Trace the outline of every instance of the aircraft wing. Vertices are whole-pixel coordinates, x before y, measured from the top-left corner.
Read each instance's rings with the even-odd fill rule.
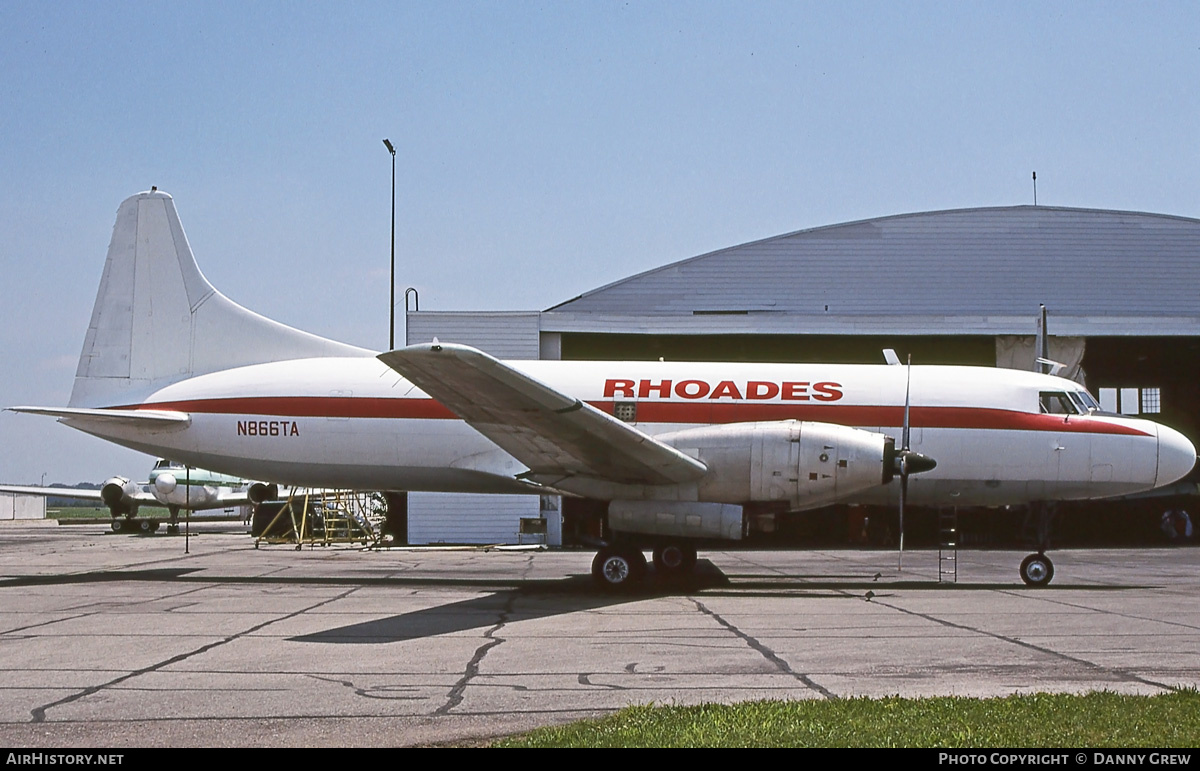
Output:
[[[0,493],[5,493],[51,497],[72,498],[82,500],[90,500],[101,501],[101,490],[29,486],[18,486],[0,485]]]
[[[101,490],[53,487],[0,485],[0,493],[6,493],[94,501],[103,501]],[[140,489],[135,495],[126,496],[125,501],[131,500],[142,506],[166,506],[155,498],[153,494]],[[236,504],[221,504],[225,506]]]
[[[551,483],[555,477],[584,476],[617,483],[660,485],[693,482],[708,471],[704,464],[576,398],[557,391],[481,351],[467,346],[434,342],[381,353],[378,358],[531,469],[526,476]]]

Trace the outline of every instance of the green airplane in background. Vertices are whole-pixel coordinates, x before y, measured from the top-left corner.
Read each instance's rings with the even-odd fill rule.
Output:
[[[113,518],[112,525],[113,532],[136,531],[147,533],[156,532],[162,522],[159,518],[137,516],[141,507],[162,507],[168,510],[167,533],[177,533],[179,512],[185,510],[194,512],[231,509],[278,498],[279,492],[276,485],[246,480],[176,463],[166,459],[158,459],[144,484],[119,476],[108,478],[98,491],[53,487],[0,485],[0,492],[97,501],[108,507]]]

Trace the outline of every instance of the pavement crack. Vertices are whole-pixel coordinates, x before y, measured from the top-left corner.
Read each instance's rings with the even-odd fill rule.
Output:
[[[479,667],[481,663],[491,649],[503,643],[505,639],[497,636],[498,632],[504,628],[512,611],[515,595],[510,595],[501,609],[497,623],[484,634],[485,642],[477,648],[467,666],[463,675],[454,685],[448,694],[446,702],[435,710],[433,714],[438,715],[446,715],[463,701],[465,690],[479,674]]]
[[[782,672],[796,679],[810,689],[820,694],[827,699],[835,700],[839,697],[813,680],[807,675],[793,671],[789,664],[768,647],[752,636],[747,634],[704,605],[700,600],[690,599],[701,612],[709,616],[722,626],[747,643],[749,647],[760,654]]]
[[[617,691],[626,690],[624,687],[613,684],[592,682],[591,678],[595,673],[581,673],[577,675],[577,682],[581,685],[600,688]]]
[[[970,632],[1014,645],[1081,666],[1094,671],[1112,674],[1146,685],[1171,691],[1181,691],[1179,686],[1152,680],[1127,670],[1110,668],[1098,663],[1010,636],[988,631],[921,612],[911,610],[877,599],[872,604],[882,606],[901,613],[926,620],[945,627]]]
[[[200,646],[193,650],[176,655],[152,665],[125,674],[103,683],[92,686],[70,695],[30,710],[33,723],[44,723],[49,710],[74,702],[142,675],[156,671],[204,653],[254,633],[280,621],[287,620],[304,614],[328,604],[342,599],[356,591],[358,587],[353,587],[337,595],[284,615],[275,617],[217,641]]]

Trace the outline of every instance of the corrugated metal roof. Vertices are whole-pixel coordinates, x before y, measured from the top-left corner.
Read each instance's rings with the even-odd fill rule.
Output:
[[[411,311],[406,314],[406,344],[429,342],[436,338],[446,341],[471,345],[499,358],[514,359],[538,359],[540,350],[539,325],[540,313],[525,311],[501,312]]]
[[[544,319],[560,319],[542,329],[584,327],[593,313],[627,329],[633,319],[665,315],[696,317],[686,326],[725,329],[742,326],[777,327],[761,315],[783,314],[791,320],[783,325],[795,332],[798,315],[809,332],[850,318],[874,328],[871,317],[907,320],[899,326],[940,326],[953,319],[983,320],[977,332],[1004,332],[1013,319],[1029,319],[1043,302],[1054,316],[1087,320],[1083,326],[1165,326],[1158,334],[1196,334],[1200,312],[1200,220],[1158,214],[1031,206],[941,211],[901,215],[804,230],[709,253],[621,280],[549,309]]]

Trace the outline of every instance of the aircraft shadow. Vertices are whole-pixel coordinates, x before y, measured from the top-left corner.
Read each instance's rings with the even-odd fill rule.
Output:
[[[555,616],[580,611],[611,607],[651,597],[678,594],[728,586],[728,579],[710,560],[698,560],[692,576],[668,578],[654,575],[652,566],[648,571],[647,579],[638,590],[615,593],[598,588],[590,576],[574,576],[562,579],[521,581],[518,586],[488,595],[366,622],[339,627],[288,639],[299,642],[345,644],[382,644],[409,639],[417,639],[494,625],[502,621],[510,622]],[[478,586],[479,581],[470,581],[469,585]],[[518,606],[517,599],[527,600]]]
[[[57,585],[83,585],[123,581],[138,581],[183,584],[289,585],[344,586],[350,583],[366,586],[492,589],[488,594],[461,601],[289,638],[294,641],[309,643],[373,645],[453,633],[510,622],[550,617],[575,612],[612,607],[649,598],[703,592],[705,596],[768,597],[789,596],[874,599],[883,601],[896,590],[1053,592],[1057,590],[1117,591],[1147,588],[1133,585],[1114,586],[1062,584],[1031,590],[1014,583],[941,583],[929,580],[880,581],[864,578],[861,574],[840,576],[799,574],[765,578],[761,574],[728,576],[708,560],[700,559],[692,576],[673,578],[655,576],[651,567],[646,582],[636,591],[613,593],[597,587],[589,574],[555,579],[490,579],[446,577],[411,577],[363,578],[350,581],[343,577],[215,576],[202,569],[172,568],[15,577],[0,580],[0,588]]]

